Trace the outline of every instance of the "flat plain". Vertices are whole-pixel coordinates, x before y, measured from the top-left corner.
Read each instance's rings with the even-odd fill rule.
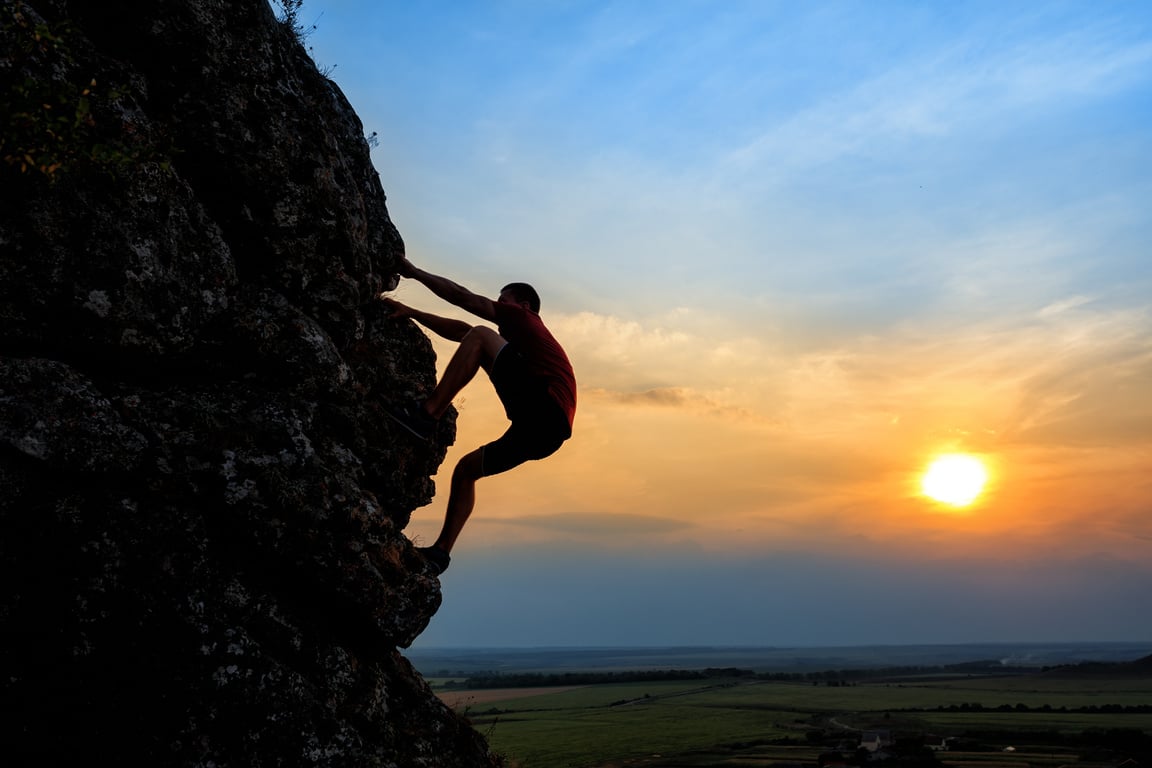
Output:
[[[947,768],[1052,768],[1074,764],[1079,768],[1109,768],[1122,762],[1122,752],[1092,736],[1116,733],[1152,736],[1152,675],[1100,676],[1036,672],[1001,676],[909,676],[852,683],[780,681],[743,678],[603,684],[545,689],[452,690],[441,693],[488,738],[494,750],[517,768],[591,768],[613,766],[668,768],[675,766],[817,766],[819,755],[837,750],[851,758],[864,731],[882,730],[932,746],[950,745],[934,757]]]

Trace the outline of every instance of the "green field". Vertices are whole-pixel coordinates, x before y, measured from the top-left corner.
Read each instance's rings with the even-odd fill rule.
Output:
[[[1062,765],[1111,766],[1111,754],[1096,760],[1061,739],[1086,732],[1130,728],[1152,735],[1152,713],[1082,712],[1083,707],[1147,706],[1152,704],[1152,678],[1059,678],[1037,675],[996,678],[931,679],[864,683],[834,687],[795,682],[773,682],[748,679],[605,684],[530,696],[531,688],[501,694],[520,697],[486,701],[483,692],[460,692],[457,706],[489,740],[494,750],[518,768],[589,768],[595,766],[815,766],[818,754],[837,747],[854,746],[862,729],[885,729],[904,736],[983,738],[979,751],[936,753],[941,763],[958,768],[1055,768]]]

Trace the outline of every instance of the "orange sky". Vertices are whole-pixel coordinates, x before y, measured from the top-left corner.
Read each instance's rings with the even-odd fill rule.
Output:
[[[836,552],[870,541],[913,553],[933,546],[941,557],[986,556],[1025,558],[1111,553],[1124,558],[1152,557],[1152,451],[1151,444],[1152,400],[1152,358],[1144,318],[1052,307],[1025,318],[950,334],[936,328],[847,341],[834,348],[795,349],[770,335],[725,336],[695,323],[688,312],[646,324],[587,314],[544,316],[570,352],[582,389],[575,437],[554,458],[481,483],[479,513],[462,540],[472,547],[538,539],[608,549],[685,541],[704,550],[799,548]],[[922,497],[918,482],[932,457],[949,450],[975,453],[992,473],[986,491],[970,506],[959,510]],[[501,433],[505,421],[484,375],[460,396],[459,440],[446,462]],[[432,539],[443,499],[419,513],[411,532]],[[436,304],[420,286],[405,284],[399,295],[406,301]],[[441,365],[453,346],[437,342]]]

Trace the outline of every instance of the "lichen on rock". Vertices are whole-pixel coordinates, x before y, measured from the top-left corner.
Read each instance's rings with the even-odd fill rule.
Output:
[[[440,701],[402,655],[440,607],[440,586],[403,533],[412,512],[430,501],[446,444],[420,445],[385,417],[386,404],[434,387],[435,355],[421,331],[388,318],[375,297],[391,286],[404,245],[389,216],[360,121],[336,84],[325,78],[264,0],[157,0],[103,4],[2,0],[0,86],[7,104],[18,103],[30,83],[67,105],[84,90],[84,121],[51,169],[0,163],[0,577],[0,650],[7,717],[0,749],[3,764],[63,764],[98,757],[110,763],[165,765],[487,766],[496,763],[483,738]],[[442,438],[453,438],[454,416],[448,416]]]

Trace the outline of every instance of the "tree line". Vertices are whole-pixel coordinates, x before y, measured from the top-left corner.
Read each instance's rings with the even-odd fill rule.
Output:
[[[526,687],[544,687],[662,681],[683,681],[734,678],[833,685],[847,685],[854,681],[891,677],[906,677],[915,675],[949,673],[960,674],[989,673],[994,667],[999,675],[1006,670],[995,660],[940,666],[904,666],[869,669],[857,669],[758,673],[753,670],[733,667],[696,669],[635,670],[595,672],[589,671],[555,673],[533,672],[507,673],[488,671],[467,674],[466,679],[446,682],[443,687],[457,689],[475,689]],[[447,670],[439,672],[440,677],[453,677]]]
[[[536,687],[547,687],[617,683],[666,681],[685,681],[714,679],[749,678],[755,676],[754,671],[734,668],[709,668],[700,670],[648,670],[609,672],[527,673],[507,673],[491,672],[474,674],[461,681],[449,681],[444,684],[444,688],[473,689]]]

